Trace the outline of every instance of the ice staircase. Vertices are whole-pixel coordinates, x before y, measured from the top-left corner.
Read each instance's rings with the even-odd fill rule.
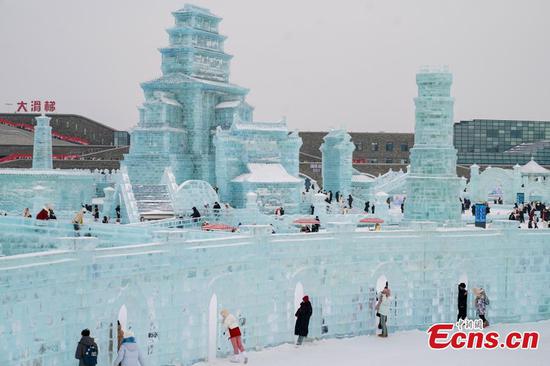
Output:
[[[381,184],[377,184],[374,188],[375,192],[384,192],[390,194],[396,194],[403,193],[406,184],[406,180],[408,176],[408,173],[402,173],[401,175],[397,175],[394,179],[385,181]]]
[[[174,209],[167,185],[163,184],[159,184],[155,185],[151,184],[134,184],[132,187],[133,193],[137,204],[137,208],[140,216],[147,218],[147,216],[154,216],[154,218],[165,218],[174,216]]]

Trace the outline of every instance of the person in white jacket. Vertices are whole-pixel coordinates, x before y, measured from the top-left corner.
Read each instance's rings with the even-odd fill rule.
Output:
[[[229,334],[229,339],[231,342],[233,348],[234,354],[230,361],[233,362],[238,363],[242,361],[246,364],[248,360],[245,349],[243,345],[241,337],[241,333],[238,322],[234,315],[230,314],[227,309],[224,309],[220,312],[223,320],[223,327],[226,328]]]
[[[129,331],[124,331],[124,337],[114,364],[116,366],[120,364],[123,366],[145,366],[144,360],[135,339],[133,332]]]
[[[382,329],[382,333],[378,335],[381,337],[388,337],[387,327],[386,322],[387,324],[387,318],[389,314],[389,308],[390,302],[389,298],[391,293],[388,287],[385,287],[381,292],[378,302],[376,306],[376,310],[380,316],[380,325]]]

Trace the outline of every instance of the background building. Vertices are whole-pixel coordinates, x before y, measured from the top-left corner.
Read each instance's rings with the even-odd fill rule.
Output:
[[[128,151],[129,135],[127,131],[119,131],[83,116],[72,114],[48,114],[51,119],[50,123],[53,137],[52,142],[54,160],[53,164],[54,168],[71,169],[75,168],[96,169],[118,169],[123,155]],[[0,168],[30,168],[32,164],[35,118],[40,114],[1,113],[0,118]]]
[[[467,165],[477,164],[494,166],[499,165],[512,166],[516,164],[525,164],[533,157],[540,165],[550,165],[550,121],[489,120],[476,119],[468,121],[462,121],[454,124],[454,144],[458,152],[458,164]]]
[[[414,144],[414,133],[396,133],[380,132],[376,133],[360,132],[350,132],[351,137],[355,147],[352,160],[354,168],[362,172],[374,175],[382,174],[386,173],[389,169],[397,170],[401,169],[405,170],[409,162],[409,150]],[[323,142],[323,138],[329,132],[298,132],[303,141],[300,153],[300,172],[307,175],[321,183],[322,181],[322,167],[320,146]]]

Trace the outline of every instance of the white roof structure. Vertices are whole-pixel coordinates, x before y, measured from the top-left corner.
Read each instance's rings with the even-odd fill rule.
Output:
[[[234,100],[236,101],[230,101],[222,102],[216,105],[215,108],[215,109],[234,108],[239,106],[242,102],[243,101],[238,100]]]
[[[550,175],[550,170],[547,169],[538,164],[537,162],[532,159],[527,163],[520,168],[520,172],[523,174],[528,175]]]
[[[249,172],[236,177],[231,181],[234,182],[267,183],[298,183],[302,180],[291,175],[290,175],[282,165],[277,163],[250,163],[246,165]]]

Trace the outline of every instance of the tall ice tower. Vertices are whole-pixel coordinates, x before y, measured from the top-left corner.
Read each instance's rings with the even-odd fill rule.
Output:
[[[173,171],[178,183],[191,179],[205,180],[215,184],[215,161],[213,139],[217,126],[228,130],[234,118],[251,122],[253,109],[244,101],[249,89],[229,83],[231,55],[224,52],[225,36],[220,34],[218,29],[221,18],[213,14],[207,9],[187,4],[183,8],[172,13],[176,24],[167,30],[169,37],[169,45],[159,49],[162,56],[161,77],[141,84],[145,97],[145,101],[140,109],[140,119],[136,128],[132,130],[130,150],[122,164],[127,170],[132,183],[145,184],[158,184],[166,167]]]
[[[42,116],[36,117],[37,123],[34,130],[33,160],[32,164],[32,168],[45,170],[53,169],[52,156],[52,139],[50,121],[50,117]]]
[[[411,165],[407,179],[407,196],[404,213],[405,221],[432,221],[454,225],[461,223],[461,208],[459,199],[460,181],[456,174],[457,152],[453,145],[453,113],[454,99],[449,95],[452,82],[452,75],[446,67],[425,67],[420,70],[416,77],[418,89],[418,97],[414,99],[416,108],[415,143],[410,152]]]

